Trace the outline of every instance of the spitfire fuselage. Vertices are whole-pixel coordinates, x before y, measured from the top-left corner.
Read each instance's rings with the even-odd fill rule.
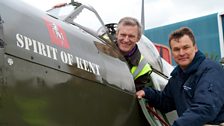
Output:
[[[10,0],[1,0],[0,3],[0,38],[2,46],[0,49],[0,125],[17,126],[139,126],[148,125],[141,111],[138,107],[138,104],[134,94],[135,88],[133,79],[125,60],[115,46],[111,43],[104,41],[100,38],[79,27],[57,19],[20,1]]]

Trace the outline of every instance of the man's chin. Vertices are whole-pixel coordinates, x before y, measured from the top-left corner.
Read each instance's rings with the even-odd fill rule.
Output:
[[[182,62],[178,64],[180,65],[179,66],[186,68],[186,67],[190,64],[186,62]]]
[[[129,50],[125,48],[121,48],[120,50],[122,53],[126,53],[131,52]]]

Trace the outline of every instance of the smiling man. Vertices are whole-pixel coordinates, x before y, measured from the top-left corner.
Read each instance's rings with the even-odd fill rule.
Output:
[[[134,79],[136,88],[137,91],[144,88],[146,84],[150,83],[150,74],[152,70],[151,67],[144,58],[141,54],[138,48],[137,43],[140,39],[142,34],[142,31],[141,26],[137,19],[130,17],[125,17],[121,19],[118,24],[116,33],[117,45],[120,51],[124,56],[128,63],[129,67]]]
[[[175,61],[180,67],[180,68],[184,70],[185,69],[186,69],[188,65],[192,62],[194,57],[195,57],[195,55],[198,50],[196,44],[195,46],[195,41],[193,36],[190,34],[188,35],[184,35],[180,38],[176,38],[175,39],[175,35],[173,39],[171,36],[170,41],[170,46],[172,51],[172,55]],[[178,37],[178,33],[177,35],[176,37]]]
[[[224,71],[221,66],[221,65],[211,60],[206,58],[204,54],[198,50],[193,33],[189,28],[185,27],[179,29],[175,31],[171,34],[169,39],[169,43],[172,53],[174,59],[178,66],[172,71],[170,80],[163,91],[158,91],[151,88],[145,88],[141,90],[136,93],[137,97],[140,98],[144,97],[148,99],[149,103],[164,113],[169,112],[176,109],[179,117],[174,121],[173,126],[201,126],[206,124],[217,125],[221,124],[224,120],[224,81]]]

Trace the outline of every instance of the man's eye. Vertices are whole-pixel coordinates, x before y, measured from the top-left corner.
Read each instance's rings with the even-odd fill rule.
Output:
[[[129,36],[129,38],[134,38],[136,36]]]
[[[127,35],[122,34],[119,36],[124,37]]]
[[[181,49],[175,48],[174,47],[173,51],[179,51]]]
[[[190,48],[189,46],[184,46],[184,48],[182,49],[186,50]]]

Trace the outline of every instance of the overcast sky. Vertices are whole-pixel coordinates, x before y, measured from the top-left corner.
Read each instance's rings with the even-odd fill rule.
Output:
[[[224,12],[224,0],[145,0],[145,25],[146,29],[152,28],[169,24],[193,18],[219,12]],[[94,7],[97,11],[105,23],[105,24],[110,23],[118,22],[120,18],[121,18],[125,16],[131,16],[137,18],[140,22],[141,18],[141,0],[77,0],[80,2],[88,4]],[[62,3],[67,2],[67,3],[71,0],[23,0],[30,4],[42,10],[46,10],[50,8],[54,5],[58,3]]]

